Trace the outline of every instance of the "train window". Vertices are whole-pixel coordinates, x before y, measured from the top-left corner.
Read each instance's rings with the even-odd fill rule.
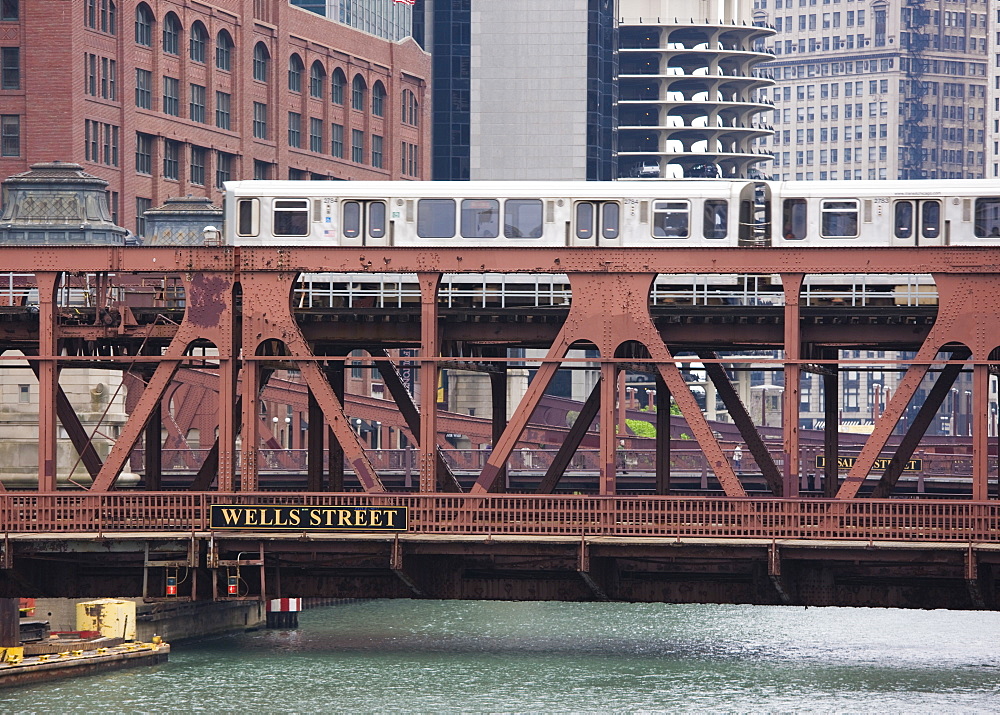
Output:
[[[509,238],[538,238],[542,237],[543,210],[542,201],[537,199],[510,199],[505,201],[504,210],[505,223],[504,228],[504,237]]]
[[[827,200],[821,201],[821,236],[825,238],[836,237],[858,237],[859,201],[853,200]]]
[[[259,203],[258,199],[239,199],[237,203],[237,233],[241,236],[256,236],[259,232],[259,213],[258,209]]]
[[[807,216],[807,203],[805,199],[785,199],[783,203],[783,227],[782,234],[783,238],[790,240],[797,240],[806,238]]]
[[[895,204],[894,213],[895,238],[908,239],[912,237],[913,233],[913,204],[908,201],[900,201]]]
[[[455,201],[451,199],[420,199],[417,203],[417,235],[421,238],[453,238],[455,234]]]
[[[499,201],[492,199],[483,199],[471,200],[467,199],[462,201],[461,208],[461,235],[466,238],[495,238],[499,236]]]
[[[380,238],[384,237],[386,229],[386,206],[384,202],[380,201],[374,201],[369,204],[369,210],[368,233],[371,238]]]
[[[941,209],[939,201],[934,200],[932,201],[926,201],[921,203],[921,228],[922,236],[926,238],[935,238],[939,235],[940,229],[940,217]]]
[[[1000,237],[1000,197],[988,197],[976,199],[975,204],[975,236],[980,238],[985,237]]]
[[[354,201],[348,201],[343,203],[343,217],[342,226],[343,236],[347,238],[357,238],[361,233],[361,206],[360,202]]]
[[[690,218],[690,205],[688,201],[670,201],[658,200],[653,202],[653,219],[652,226],[653,236],[657,238],[687,238],[689,234]]]
[[[587,202],[579,202],[576,207],[576,237],[583,239],[591,239],[594,235],[594,204]]]
[[[712,239],[721,239],[726,238],[728,231],[728,202],[720,200],[706,200],[704,203],[704,217],[703,234],[705,238]]]
[[[278,236],[307,236],[309,232],[309,201],[305,199],[280,199],[274,201],[273,220],[273,235]]]
[[[620,207],[618,203],[612,202],[605,202],[602,207],[602,238],[607,239],[614,239],[618,237],[619,233]]]

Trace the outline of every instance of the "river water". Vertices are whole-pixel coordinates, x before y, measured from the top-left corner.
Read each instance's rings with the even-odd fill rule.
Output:
[[[174,645],[168,664],[0,692],[0,712],[331,712],[645,713],[682,711],[992,712],[1000,708],[1000,613],[715,605],[397,600],[360,602],[303,612],[298,630],[249,632]]]

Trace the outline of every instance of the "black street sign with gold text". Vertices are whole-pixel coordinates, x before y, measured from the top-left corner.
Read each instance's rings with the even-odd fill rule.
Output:
[[[407,507],[337,506],[239,505],[210,505],[211,530],[237,530],[336,531],[406,531],[408,524]]]
[[[857,461],[857,457],[838,457],[838,469],[851,469]],[[873,471],[883,471],[891,464],[892,458],[877,458],[874,462],[872,467]],[[922,459],[911,459],[904,465],[904,471],[922,471]],[[826,457],[822,455],[816,456],[816,468],[826,467]]]

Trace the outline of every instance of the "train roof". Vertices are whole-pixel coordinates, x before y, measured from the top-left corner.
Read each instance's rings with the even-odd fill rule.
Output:
[[[327,197],[422,197],[438,198],[471,197],[581,198],[585,199],[618,198],[730,197],[745,186],[760,182],[746,180],[728,181],[693,179],[689,180],[615,182],[555,181],[233,181],[225,183],[226,191],[238,196],[273,196],[318,198]]]

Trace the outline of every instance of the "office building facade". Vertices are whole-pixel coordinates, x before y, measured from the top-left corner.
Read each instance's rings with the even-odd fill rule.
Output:
[[[616,22],[614,0],[562,0],[558,3],[541,3],[536,0],[509,0],[499,3],[482,0],[416,0],[413,34],[434,57],[433,92],[434,151],[432,177],[441,180],[514,180],[518,179],[567,180],[609,180],[615,178],[614,139]]]
[[[33,163],[61,160],[81,164],[86,172],[109,182],[109,202],[115,222],[143,235],[145,211],[175,196],[203,196],[220,203],[222,182],[233,179],[426,179],[429,155],[429,58],[412,39],[394,44],[325,19],[282,0],[220,0],[211,6],[192,0],[83,0],[72,2],[32,2],[3,0],[0,20],[0,57],[3,63],[0,90],[0,176],[23,172]],[[52,27],[64,28],[57,43],[50,40]]]
[[[292,4],[367,33],[392,41],[399,41],[412,35],[412,4],[396,0],[291,0]]]
[[[777,84],[772,90],[774,137],[758,143],[775,154],[773,174],[782,179],[813,180],[984,178],[986,172],[987,93],[991,91],[991,11],[983,0],[754,0],[754,21],[774,25],[778,33],[773,40],[774,61],[769,64]]]

